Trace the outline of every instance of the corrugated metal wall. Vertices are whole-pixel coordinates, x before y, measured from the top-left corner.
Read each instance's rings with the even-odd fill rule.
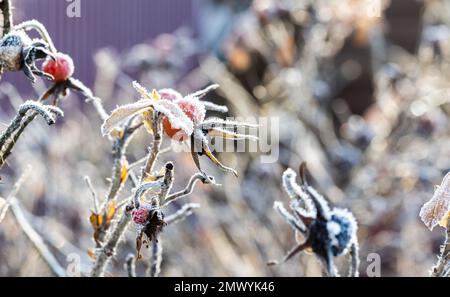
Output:
[[[72,0],[14,0],[15,12],[15,22],[33,18],[37,19],[46,25],[56,45],[60,51],[70,53],[77,66],[76,75],[91,84],[93,78],[92,55],[97,49],[107,46],[111,46],[119,50],[125,49],[137,43],[142,42],[162,33],[169,33],[183,25],[192,26],[193,22],[192,11],[192,0],[80,0],[81,18],[68,18],[66,11]]]

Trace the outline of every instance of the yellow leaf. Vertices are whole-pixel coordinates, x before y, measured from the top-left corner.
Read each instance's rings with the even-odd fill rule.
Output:
[[[114,216],[117,210],[117,202],[114,200],[110,200],[112,201],[108,202],[107,211],[107,215],[106,220],[107,218],[107,223],[110,223]]]
[[[89,219],[91,224],[95,230],[99,229],[102,224],[103,220],[102,216],[97,214],[93,212],[92,213]]]
[[[440,220],[438,224],[443,227],[446,228],[447,228],[449,219],[450,219],[450,211],[446,214],[448,215],[443,216],[441,220]]]
[[[144,179],[145,182],[153,182],[163,177],[164,177],[165,173],[165,168],[163,167],[158,174],[146,174],[146,177]]]
[[[153,110],[151,110],[143,112],[143,122],[146,129],[152,136],[153,134],[153,122],[152,120]]]
[[[121,162],[121,167],[120,184],[123,185],[125,183],[128,177],[128,169],[129,165],[126,159],[124,157]]]

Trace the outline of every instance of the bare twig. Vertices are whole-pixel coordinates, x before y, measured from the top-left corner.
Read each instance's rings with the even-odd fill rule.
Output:
[[[11,153],[14,146],[20,136],[28,125],[35,119],[37,115],[41,115],[46,121],[48,125],[54,124],[57,116],[63,116],[64,114],[60,109],[54,106],[43,105],[39,102],[30,100],[21,105],[18,112],[5,131],[0,135],[0,168],[3,166],[6,160]],[[32,111],[29,114],[28,111]]]
[[[205,184],[212,184],[217,185],[212,177],[205,177],[205,175],[201,173],[195,173],[190,179],[186,188],[178,192],[171,194],[167,196],[162,205],[165,206],[179,199],[192,193],[197,181],[200,181]]]
[[[359,275],[359,251],[359,247],[357,243],[353,243],[350,249],[350,264],[349,277],[358,277]]]
[[[111,257],[113,256],[120,239],[126,230],[127,227],[131,220],[131,212],[135,206],[132,200],[125,208],[124,212],[110,234],[104,246],[99,249],[96,261],[95,260],[94,266],[91,272],[91,276],[97,277],[103,275],[106,265]],[[148,155],[148,159],[141,176],[140,181],[142,183],[147,175],[151,173],[158,156],[162,137],[161,132],[162,132],[161,119],[158,115],[155,115],[154,127],[155,127],[154,135],[155,139],[151,149]]]
[[[53,273],[55,275],[59,277],[63,277],[66,275],[65,271],[61,265],[60,265],[55,257],[51,252],[46,245],[44,241],[41,237],[33,228],[24,215],[17,199],[13,198],[11,202],[11,209],[17,221],[24,232],[33,244],[34,246]]]
[[[126,259],[125,268],[127,272],[128,277],[136,277],[135,257],[132,253],[128,254],[128,255]]]
[[[183,207],[173,214],[169,216],[167,216],[166,220],[165,220],[168,225],[177,223],[178,222],[183,220],[189,216],[193,214],[193,209],[201,207],[200,206],[200,205],[196,203],[189,203],[184,205],[183,206]]]
[[[16,197],[23,183],[24,183],[31,171],[32,167],[31,165],[28,165],[25,170],[14,185],[13,188],[11,192],[6,199],[4,204],[0,210],[0,223],[2,222],[8,210],[12,200],[15,196]]]
[[[162,257],[162,250],[163,250],[162,246],[162,242],[160,236],[156,236],[152,243],[152,260],[151,265],[149,269],[149,275],[152,277],[157,277],[160,273],[161,269]]]
[[[98,214],[99,208],[98,202],[97,195],[93,186],[90,178],[88,177],[90,176],[85,176],[84,179],[91,193],[93,201],[94,208],[94,212]]]
[[[0,4],[0,10],[2,11],[3,19],[3,36],[7,34],[11,31],[11,29],[13,26],[13,18],[11,0],[3,0]]]

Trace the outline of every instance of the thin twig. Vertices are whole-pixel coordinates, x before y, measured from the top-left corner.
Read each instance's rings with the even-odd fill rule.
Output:
[[[128,277],[136,277],[135,256],[131,253],[127,256],[125,264],[125,268],[127,272]]]
[[[217,184],[216,184],[212,177],[208,177],[206,178],[204,174],[200,173],[195,173],[190,179],[187,186],[182,190],[167,196],[162,206],[166,206],[174,201],[178,200],[179,199],[192,193],[195,186],[198,181],[200,181],[205,184],[210,184],[219,185]]]
[[[90,178],[88,177],[90,176],[85,176],[84,179],[91,193],[93,201],[94,211],[94,212],[98,214],[99,208],[98,202],[97,195],[93,186]]]
[[[162,243],[161,239],[159,235],[158,234],[154,240],[153,239],[152,246],[152,261],[151,265],[149,269],[149,275],[152,277],[156,277],[160,274],[161,270],[162,256],[162,252],[163,248],[162,247]]]
[[[55,257],[48,248],[41,236],[35,231],[24,215],[17,199],[13,198],[11,202],[11,209],[17,221],[24,232],[33,244],[36,249],[40,255],[47,264],[53,274],[59,277],[63,277],[66,275],[65,271],[61,265],[60,265]]]
[[[200,204],[194,203],[189,203],[184,205],[183,206],[183,207],[173,214],[167,217],[165,221],[166,221],[167,225],[174,224],[178,222],[183,220],[189,216],[193,214],[193,210],[200,207]]]
[[[349,277],[358,277],[359,275],[359,251],[359,247],[357,243],[353,243],[351,246],[350,251],[350,262]]]
[[[14,185],[12,190],[11,192],[6,199],[4,204],[0,210],[0,223],[2,222],[8,210],[12,200],[15,196],[16,197],[23,183],[24,183],[31,171],[32,167],[31,165],[28,165],[25,170],[19,178]]]

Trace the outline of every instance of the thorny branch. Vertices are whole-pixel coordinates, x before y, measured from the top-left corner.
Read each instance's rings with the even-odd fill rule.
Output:
[[[0,168],[4,164],[7,158],[10,154],[12,150],[14,145],[24,129],[37,115],[41,115],[44,118],[48,125],[53,125],[56,120],[56,116],[62,116],[64,115],[63,111],[58,108],[54,106],[46,106],[39,102],[29,100],[21,105],[17,114],[11,122],[7,128],[0,136]]]
[[[99,249],[97,254],[97,258],[92,269],[91,276],[96,277],[103,275],[105,267],[109,260],[113,255],[121,237],[124,233],[131,220],[131,212],[134,208],[132,200],[125,208],[125,209],[117,224],[111,232],[104,246]],[[151,172],[158,156],[162,137],[161,132],[161,119],[159,116],[155,116],[155,120],[154,125],[155,129],[154,134],[155,139],[151,149],[150,150],[147,161],[142,173],[140,180],[141,184],[144,181],[147,174],[151,174]]]

